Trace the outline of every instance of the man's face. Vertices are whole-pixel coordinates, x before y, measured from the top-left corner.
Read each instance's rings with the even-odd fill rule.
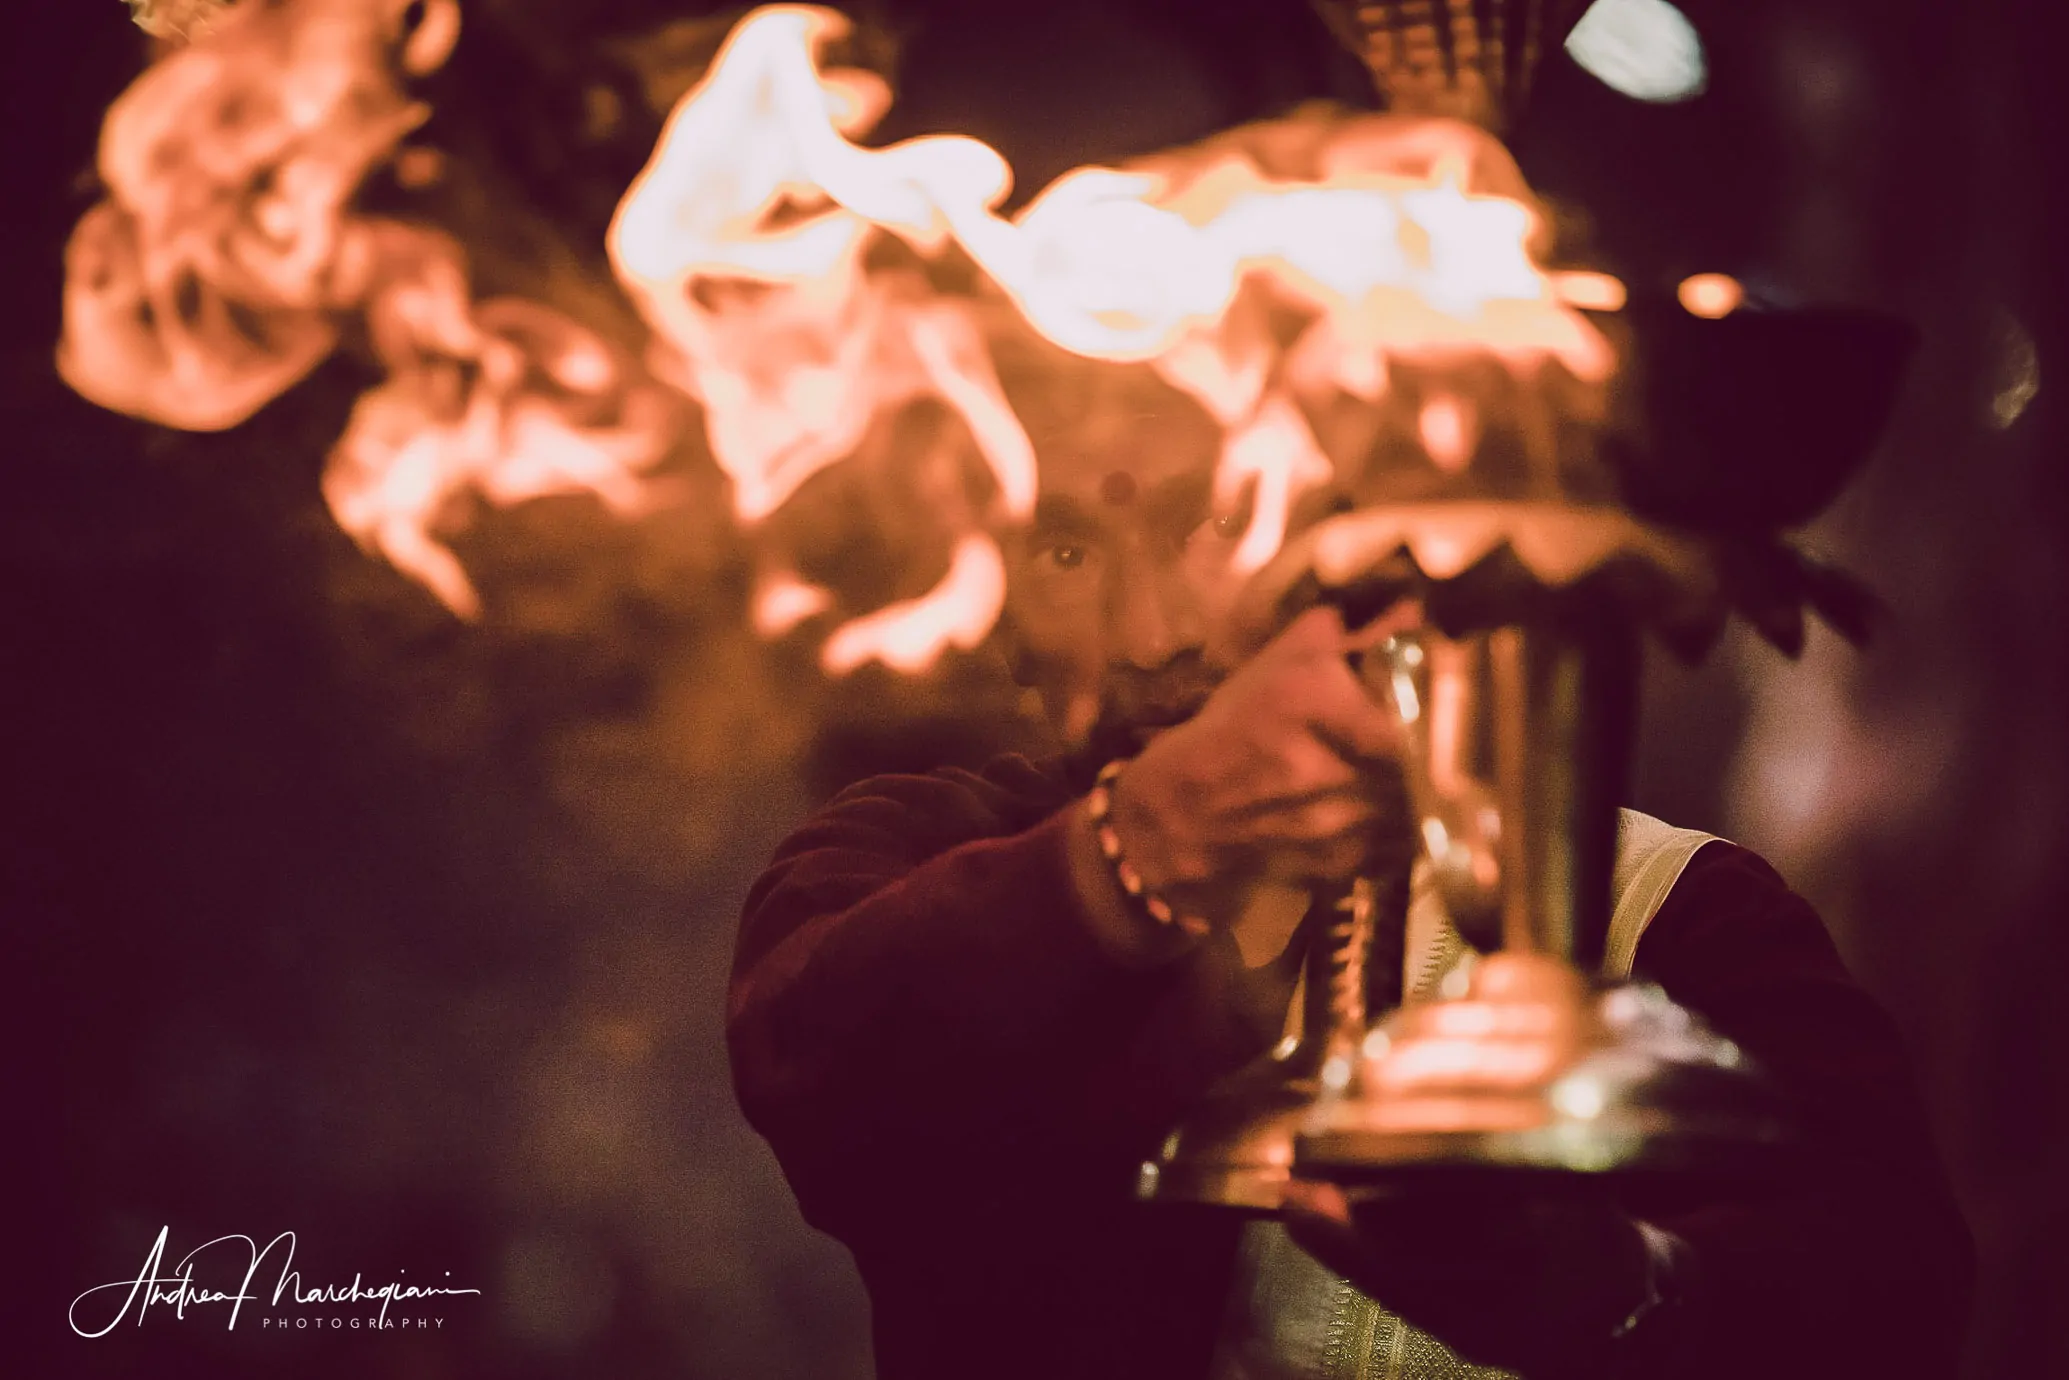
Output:
[[[1071,743],[1090,739],[1115,756],[1134,752],[1156,730],[1190,717],[1226,671],[1208,663],[1204,648],[1241,586],[1230,562],[1248,519],[1247,508],[1216,508],[1212,485],[1220,429],[1189,403],[1119,416],[1081,418],[1042,444],[1042,489],[1035,520],[1013,550],[1009,610],[1022,678],[1037,688],[1052,721]]]

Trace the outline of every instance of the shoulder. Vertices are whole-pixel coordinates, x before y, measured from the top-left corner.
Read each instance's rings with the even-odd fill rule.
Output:
[[[1636,892],[1656,907],[1637,946],[1636,963],[1642,973],[1669,986],[1713,990],[1743,982],[1852,983],[1836,946],[1814,906],[1792,889],[1768,861],[1750,849],[1712,835],[1678,829],[1638,815],[1627,857],[1621,839],[1618,875],[1620,902]],[[1644,888],[1665,882],[1656,895],[1644,896]]]

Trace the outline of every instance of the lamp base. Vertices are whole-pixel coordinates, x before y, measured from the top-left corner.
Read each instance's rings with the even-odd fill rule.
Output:
[[[1307,1118],[1296,1141],[1295,1174],[1350,1185],[1436,1169],[1573,1173],[1678,1179],[1765,1174],[1787,1159],[1792,1140],[1780,1095],[1740,1051],[1655,987],[1631,983],[1598,990],[1573,966],[1545,955],[1502,953],[1480,960],[1458,997],[1409,1004],[1372,1029],[1355,1058]]]
[[[1284,1187],[1291,1180],[1296,1138],[1324,1092],[1319,1075],[1323,1061],[1315,1045],[1289,1040],[1226,1079],[1166,1139],[1156,1159],[1142,1163],[1137,1182],[1137,1197],[1145,1201],[1195,1203],[1270,1214],[1283,1206]]]

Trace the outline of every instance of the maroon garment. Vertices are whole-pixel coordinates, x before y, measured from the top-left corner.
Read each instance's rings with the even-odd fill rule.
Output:
[[[1131,970],[1108,959],[1076,912],[1062,826],[1072,789],[1022,758],[1002,758],[983,771],[880,778],[850,788],[786,842],[747,898],[727,1022],[737,1092],[749,1120],[773,1145],[808,1221],[849,1246],[871,1295],[881,1380],[1020,1376],[1195,1380],[1205,1375],[1228,1286],[1238,1223],[1231,1214],[1134,1202],[1135,1168],[1203,1091],[1271,1045],[1293,985],[1291,961],[1248,973],[1225,936],[1162,968]],[[1697,1205],[1655,1220],[1686,1240],[1699,1275],[1687,1304],[1662,1314],[1628,1348],[1642,1374],[1795,1376],[1951,1374],[1965,1309],[1970,1247],[1931,1146],[1895,1030],[1848,976],[1817,917],[1752,853],[1712,843],[1689,866],[1640,944],[1638,969],[1729,1035],[1803,1097],[1849,1167],[1790,1193]]]

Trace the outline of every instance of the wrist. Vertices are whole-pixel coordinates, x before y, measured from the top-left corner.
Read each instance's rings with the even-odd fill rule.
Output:
[[[1146,872],[1139,845],[1156,837],[1156,831],[1124,826],[1115,819],[1123,771],[1131,764],[1124,759],[1107,764],[1086,797],[1086,815],[1102,858],[1121,890],[1141,913],[1159,927],[1175,930],[1200,939],[1213,927],[1173,886],[1173,872],[1158,858]],[[1139,819],[1135,811],[1122,810],[1123,814]],[[1123,827],[1127,827],[1127,840],[1123,839]]]
[[[1063,822],[1068,867],[1081,918],[1107,955],[1127,967],[1147,967],[1170,961],[1194,949],[1198,939],[1174,927],[1157,925],[1126,892],[1101,848],[1086,799],[1081,798],[1066,808]]]
[[[1142,757],[1109,764],[1104,773],[1109,792],[1108,821],[1125,859],[1142,879],[1144,887],[1168,903],[1176,914],[1198,917],[1217,928],[1229,926],[1247,898],[1248,885],[1229,875],[1222,858],[1200,838],[1198,790],[1149,752]]]

